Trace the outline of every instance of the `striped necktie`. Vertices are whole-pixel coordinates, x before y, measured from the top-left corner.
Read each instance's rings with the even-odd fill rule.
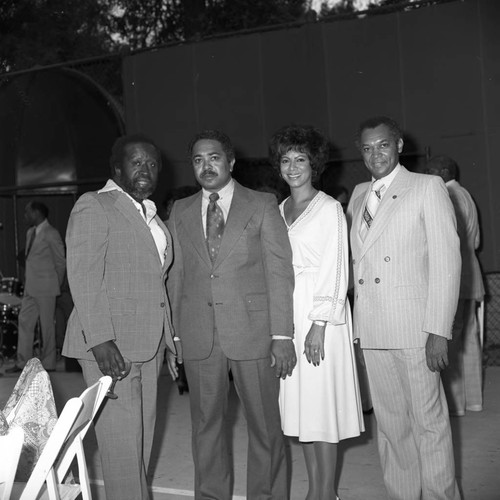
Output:
[[[217,257],[224,229],[224,217],[221,209],[217,203],[219,197],[218,193],[212,193],[209,197],[209,203],[207,208],[206,229],[206,236],[207,246],[212,263],[214,263]]]
[[[384,186],[380,178],[372,183],[371,189],[364,210],[363,215],[363,219],[361,224],[360,233],[362,239],[365,239],[369,229],[372,224],[380,203]]]

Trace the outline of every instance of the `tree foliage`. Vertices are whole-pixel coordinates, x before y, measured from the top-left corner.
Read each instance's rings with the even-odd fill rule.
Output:
[[[108,29],[129,45],[131,49],[138,49],[165,44],[171,41],[182,41],[202,38],[216,34],[296,21],[304,17],[307,11],[308,0],[162,0],[116,0],[113,4]]]
[[[28,68],[38,65],[48,65],[69,60],[101,55],[112,49],[112,43],[108,33],[103,30],[106,12],[99,0],[1,0],[0,5],[0,71],[10,71]]]
[[[149,48],[175,41],[196,40],[219,34],[310,19],[312,0],[0,0],[0,73],[108,54],[122,50],[137,50]],[[324,0],[319,17],[355,11],[360,0],[338,0],[334,3]],[[380,5],[408,4],[409,0],[372,0]]]

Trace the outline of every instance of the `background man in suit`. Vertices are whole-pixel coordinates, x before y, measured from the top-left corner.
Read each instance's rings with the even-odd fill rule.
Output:
[[[67,229],[68,278],[75,306],[69,320],[63,351],[64,356],[78,358],[87,385],[91,385],[104,374],[118,378],[125,369],[124,356],[132,362],[131,373],[117,383],[115,389],[118,399],[106,402],[95,424],[102,464],[107,500],[140,500],[149,498],[146,477],[151,451],[156,415],[157,382],[164,358],[165,345],[174,350],[169,304],[165,287],[167,270],[172,260],[172,247],[170,234],[156,213],[155,203],[147,199],[156,187],[161,164],[160,151],[151,141],[139,134],[119,138],[114,144],[111,159],[112,178],[100,191],[83,194],[73,208]]]
[[[348,216],[351,226],[351,243],[355,289],[354,328],[365,357],[374,410],[377,421],[378,445],[386,488],[390,499],[406,500],[435,499],[460,499],[455,479],[453,448],[446,400],[439,373],[448,364],[447,346],[457,305],[460,274],[460,253],[454,213],[445,185],[440,178],[407,171],[398,161],[404,144],[398,124],[387,117],[374,117],[361,124],[358,133],[359,147],[365,164],[374,181],[356,186],[348,206]]]
[[[435,156],[427,163],[427,172],[432,175],[439,175],[446,184],[456,215],[462,262],[462,267],[459,300],[453,328],[453,339],[449,345],[449,367],[442,372],[443,384],[446,392],[450,415],[463,416],[466,409],[472,411],[481,411],[483,406],[482,395],[482,348],[479,327],[476,314],[478,305],[483,299],[485,294],[480,266],[475,252],[480,243],[480,231],[476,206],[469,192],[456,180],[458,167],[454,160],[446,156]]]
[[[46,205],[38,201],[34,200],[26,204],[24,216],[26,221],[30,227],[27,231],[25,261],[25,281],[24,292],[18,322],[18,335],[17,364],[5,373],[16,373],[21,371],[29,359],[33,357],[33,351],[34,333],[38,319],[40,319],[42,342],[40,357],[43,367],[49,371],[54,371],[56,367],[56,341],[54,321],[56,298],[60,293],[60,289],[65,273],[65,255],[64,244],[58,231],[47,221],[48,209]]]
[[[279,214],[275,195],[248,190],[232,179],[231,174],[235,162],[234,149],[228,137],[219,131],[206,131],[197,135],[190,144],[189,151],[196,179],[203,188],[199,193],[175,202],[169,220],[174,242],[174,264],[167,283],[172,301],[173,321],[179,341],[178,353],[183,357],[189,385],[192,425],[193,453],[195,468],[195,499],[231,499],[231,470],[226,421],[230,369],[247,419],[249,438],[247,483],[247,499],[288,498],[285,457],[278,405],[279,377],[290,375],[296,362],[292,339],[293,331],[292,304],[293,282],[292,257],[285,226]]]

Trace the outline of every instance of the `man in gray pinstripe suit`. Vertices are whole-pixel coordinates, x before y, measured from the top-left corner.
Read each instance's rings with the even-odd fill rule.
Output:
[[[149,496],[146,478],[152,446],[156,414],[157,382],[164,358],[165,346],[174,351],[169,304],[165,287],[167,270],[172,261],[172,241],[169,232],[156,213],[155,203],[148,199],[156,187],[161,164],[160,150],[150,141],[139,134],[120,138],[115,142],[111,159],[112,177],[101,190],[83,194],[73,208],[68,225],[66,240],[67,244],[68,279],[74,302],[74,309],[69,319],[63,352],[65,356],[79,359],[87,385],[91,385],[104,374],[119,378],[125,368],[124,356],[132,362],[130,373],[117,382],[114,392],[119,399],[106,401],[95,423],[107,500],[148,500]]]
[[[459,500],[460,495],[455,478],[453,447],[446,400],[439,373],[448,365],[447,347],[458,299],[461,260],[454,211],[445,186],[441,178],[408,172],[399,162],[403,141],[399,125],[387,117],[374,117],[360,124],[358,135],[359,146],[365,165],[372,175],[372,182],[356,186],[348,206],[355,289],[354,328],[365,357],[377,426],[378,446],[388,497],[393,500]]]

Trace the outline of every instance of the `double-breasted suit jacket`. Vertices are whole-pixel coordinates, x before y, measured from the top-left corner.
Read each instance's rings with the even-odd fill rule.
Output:
[[[293,290],[293,273],[291,251],[285,227],[277,209],[273,195],[250,190],[235,182],[234,193],[216,262],[212,265],[206,245],[201,216],[201,192],[175,203],[168,223],[174,242],[174,264],[168,280],[168,286],[173,312],[173,321],[177,334],[182,341],[184,359],[204,359],[210,355],[213,343],[213,331],[217,331],[222,349],[228,358],[239,360],[264,358],[270,355],[271,335],[293,336],[292,296]]]
[[[422,498],[459,499],[459,493],[455,479],[453,449],[445,396],[441,386],[439,372],[431,371],[427,364],[426,346],[430,333],[450,340],[458,298],[460,274],[460,254],[454,211],[443,181],[438,177],[412,173],[401,167],[385,192],[364,242],[360,236],[361,219],[370,187],[369,183],[360,184],[354,191],[348,210],[351,227],[351,244],[355,285],[354,328],[364,353],[377,425],[378,446],[388,498],[415,500]]]
[[[131,200],[122,192],[116,190],[99,193],[85,193],[76,203],[69,220],[66,239],[68,252],[68,278],[75,306],[69,319],[63,352],[65,356],[89,360],[95,360],[90,348],[110,340],[115,341],[122,355],[133,361],[148,361],[157,353],[163,338],[173,351],[173,346],[170,308],[165,288],[167,270],[172,261],[172,242],[169,232],[157,215],[156,220],[167,236],[167,252],[162,266],[156,245],[148,227]]]
[[[457,304],[460,278],[460,254],[454,212],[444,184],[440,178],[411,172],[402,167],[383,197],[371,227],[363,242],[359,232],[370,183],[364,183],[355,187],[348,210],[348,218],[351,224],[351,245],[355,294],[354,325],[356,337],[360,337],[362,348],[376,348],[396,349],[424,347],[429,333],[451,338],[451,330]]]

